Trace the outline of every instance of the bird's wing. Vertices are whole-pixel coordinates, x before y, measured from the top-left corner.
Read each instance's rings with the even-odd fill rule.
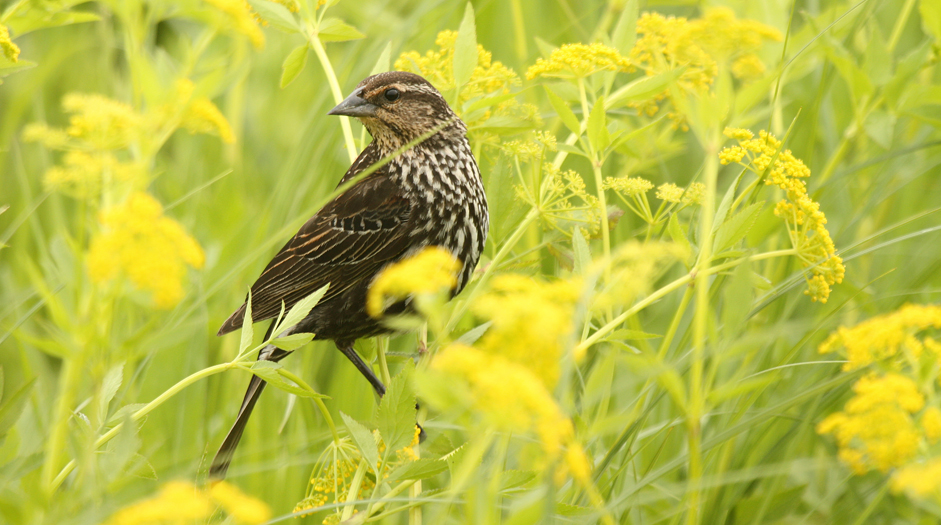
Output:
[[[412,206],[400,187],[381,170],[365,178],[329,203],[305,224],[272,260],[251,288],[253,322],[272,318],[278,315],[283,300],[286,311],[306,296],[329,283],[330,287],[321,302],[325,302],[362,280],[371,277],[384,265],[402,255],[408,247],[409,239],[405,232],[409,230],[414,219]],[[219,331],[220,335],[238,329],[244,317],[245,307],[244,303],[224,324]]]

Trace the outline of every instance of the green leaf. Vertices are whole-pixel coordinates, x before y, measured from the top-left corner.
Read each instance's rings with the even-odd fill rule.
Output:
[[[572,240],[573,244],[574,262],[574,273],[577,275],[585,275],[591,263],[591,258],[590,249],[580,227],[576,226],[573,230]]]
[[[658,334],[647,333],[642,331],[630,329],[618,329],[611,332],[604,340],[642,340],[662,337],[662,335]]]
[[[729,187],[724,195],[722,200],[716,210],[714,220],[715,220],[713,232],[716,232],[720,226],[724,223],[735,196],[740,182],[745,174],[745,170],[744,169]]]
[[[671,214],[668,224],[668,232],[673,242],[684,247],[687,253],[692,254],[692,247],[686,232],[678,219],[676,214]]]
[[[4,436],[19,418],[24,408],[30,392],[36,379],[32,378],[20,387],[0,405],[0,437]]]
[[[474,344],[489,328],[492,324],[491,320],[463,333],[455,342],[469,346]]]
[[[295,333],[283,337],[279,337],[272,340],[271,344],[283,350],[292,351],[303,346],[312,340],[315,334],[307,333]]]
[[[341,411],[340,414],[358,448],[374,472],[377,472],[379,461],[379,453],[375,438],[372,432],[368,429],[364,425]]]
[[[306,317],[309,313],[317,304],[326,292],[330,284],[327,284],[298,302],[292,307],[285,317],[281,321],[272,333],[276,335],[282,332],[286,329],[292,327]]]
[[[921,0],[919,3],[919,11],[921,16],[922,24],[924,31],[935,39],[936,43],[941,41],[941,3],[936,0]]]
[[[14,34],[19,38],[27,33],[37,30],[74,24],[98,21],[102,18],[93,12],[77,11],[63,11],[50,13],[41,8],[33,8],[15,16],[10,17],[5,21]]]
[[[567,103],[546,86],[545,87],[550,103],[567,128],[577,136],[581,136],[581,124]]]
[[[464,109],[464,113],[468,114],[478,110],[489,108],[515,97],[525,90],[517,92],[504,93],[492,96],[479,98],[468,103],[468,104]]]
[[[318,27],[318,36],[320,40],[325,42],[332,41],[344,41],[355,40],[365,38],[365,35],[352,26],[337,18],[325,18]]]
[[[369,75],[373,75],[391,70],[391,51],[392,43],[390,40],[384,48]]]
[[[253,10],[265,21],[273,27],[289,33],[295,33],[300,32],[300,28],[293,14],[284,6],[280,4],[266,0],[248,0]]]
[[[720,254],[725,250],[734,246],[743,239],[754,224],[758,217],[765,203],[761,201],[752,204],[746,207],[731,217],[720,226],[715,236],[714,247],[714,254]]]
[[[396,451],[410,444],[414,435],[416,419],[415,397],[412,390],[411,380],[414,364],[409,360],[398,375],[393,378],[378,407],[378,428],[386,447],[386,454],[392,454]]]
[[[9,60],[0,53],[0,77],[5,77],[11,74],[36,67],[38,63],[27,60],[20,59],[16,63]]]
[[[108,410],[110,403],[116,394],[122,384],[123,378],[124,363],[122,361],[110,369],[106,374],[103,380],[99,395],[99,417],[102,422],[107,418]]]
[[[631,102],[647,99],[652,97],[664,91],[669,85],[677,80],[685,70],[685,67],[675,69],[666,71],[653,76],[644,77],[627,84],[610,94],[607,100],[607,105],[608,109],[613,109]]]
[[[734,341],[745,329],[748,314],[751,310],[754,299],[754,294],[752,282],[752,273],[750,261],[746,259],[743,263],[736,267],[721,288],[723,301],[721,314],[723,341]]]
[[[306,43],[291,51],[282,64],[282,74],[280,84],[282,89],[294,81],[304,68],[307,60],[309,49],[309,45]]]
[[[606,117],[605,106],[603,97],[599,97],[592,108],[589,115],[587,128],[589,141],[595,153],[601,153],[610,143],[610,137],[606,125]]]
[[[281,373],[282,367],[279,363],[263,360],[254,362],[248,370],[271,385],[292,394],[306,398],[327,398],[327,396],[299,387],[285,379]]]
[[[478,54],[474,10],[472,4],[468,1],[454,46],[453,73],[456,88],[460,88],[469,81],[478,63]]]
[[[399,480],[420,480],[429,478],[448,470],[448,464],[445,460],[437,459],[420,458],[414,461],[402,465],[391,472],[386,480],[387,482],[391,482]]]
[[[252,307],[251,303],[252,299],[251,295],[251,291],[249,288],[246,304],[246,309],[244,314],[240,336],[240,340],[239,353],[240,353],[248,349],[253,343],[254,334],[253,329]]]
[[[108,419],[107,423],[109,426],[124,421],[125,416],[129,416],[146,406],[146,403],[133,403],[124,406],[119,409]]]
[[[620,16],[611,37],[613,46],[624,56],[628,56],[633,47],[636,40],[636,24],[638,16],[638,0],[628,0],[624,5]]]
[[[504,491],[526,485],[533,481],[536,477],[536,473],[531,471],[515,470],[508,470],[501,473],[501,490]]]

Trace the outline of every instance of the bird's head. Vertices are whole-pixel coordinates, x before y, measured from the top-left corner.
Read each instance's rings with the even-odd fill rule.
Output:
[[[330,111],[328,115],[341,115],[359,118],[372,136],[381,145],[393,149],[403,146],[427,133],[437,130],[445,134],[460,134],[461,138],[466,132],[466,127],[450,108],[441,94],[423,77],[409,72],[393,71],[371,76],[361,81],[352,94]]]

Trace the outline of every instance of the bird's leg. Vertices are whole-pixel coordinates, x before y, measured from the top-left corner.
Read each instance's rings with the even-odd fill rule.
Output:
[[[337,347],[354,365],[370,383],[380,398],[385,394],[385,387],[380,380],[375,374],[370,366],[364,362],[354,349],[352,342],[337,342]]]

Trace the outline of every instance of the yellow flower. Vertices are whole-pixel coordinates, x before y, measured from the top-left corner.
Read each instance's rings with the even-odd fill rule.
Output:
[[[419,74],[428,79],[438,90],[443,92],[454,90],[453,65],[454,47],[457,37],[457,31],[443,31],[438,33],[435,43],[440,48],[436,51],[429,51],[423,56],[416,51],[405,52],[394,62],[395,70],[409,71]],[[498,61],[492,60],[492,54],[478,44],[478,63],[468,82],[461,90],[461,100],[465,101],[478,96],[509,92],[509,87],[521,84],[515,72]]]
[[[17,62],[20,51],[17,45],[12,42],[8,28],[0,23],[0,50],[7,59],[12,62]]]
[[[583,78],[600,71],[627,71],[631,63],[615,49],[600,43],[586,44],[574,43],[564,45],[552,51],[548,60],[539,57],[536,63],[527,70],[526,77],[529,81],[540,76],[546,77],[569,78]]]
[[[164,484],[156,496],[125,507],[117,512],[107,521],[105,525],[156,525],[169,522],[176,523],[194,522],[208,519],[213,511],[213,505],[209,498],[195,486],[187,482],[178,481]]]
[[[935,406],[930,406],[923,412],[921,420],[921,425],[928,440],[933,443],[941,439],[941,409]]]
[[[692,20],[680,17],[665,17],[657,13],[643,13],[637,21],[637,32],[639,36],[629,56],[632,65],[644,71],[646,75],[650,76],[684,67],[684,71],[677,80],[678,86],[689,91],[703,91],[709,89],[718,73],[719,67],[728,65],[736,79],[753,79],[764,73],[764,65],[756,54],[767,41],[780,41],[783,37],[776,29],[752,20],[738,20],[729,8],[714,8],[707,10],[704,18]],[[644,114],[652,115],[659,110],[658,103],[670,97],[669,89],[664,91],[651,99],[630,104]]]
[[[860,379],[853,387],[855,396],[848,401],[843,411],[830,415],[816,427],[819,434],[834,434],[840,449],[840,457],[858,474],[863,474],[874,467],[885,472],[892,468],[903,465],[915,457],[923,438],[923,434],[914,423],[912,416],[924,406],[925,399],[911,379],[898,374],[888,374],[881,376],[871,374]]]
[[[681,203],[688,206],[689,205],[700,204],[705,190],[704,184],[700,183],[692,183],[688,189],[683,189],[672,183],[666,183],[658,187],[656,194],[657,198],[672,203]]]
[[[237,524],[256,525],[268,521],[271,517],[271,510],[263,501],[245,494],[232,484],[221,481],[214,484],[208,493],[211,499],[222,507],[228,516],[234,519]]]
[[[313,512],[330,502],[337,503],[345,501],[348,497],[354,475],[362,459],[362,455],[349,437],[343,437],[336,441],[331,441],[319,457],[313,471],[304,499],[295,505],[294,512],[305,511],[310,511],[303,516]],[[367,499],[375,486],[375,477],[365,476],[362,481],[357,495],[358,499]],[[338,513],[331,517],[339,517]],[[328,523],[329,518],[323,522]]]
[[[179,223],[164,216],[161,204],[148,194],[139,192],[131,195],[123,204],[104,210],[99,217],[104,231],[93,237],[88,255],[88,272],[93,281],[100,282],[124,275],[136,286],[152,293],[155,305],[159,308],[171,308],[183,297],[182,282],[185,276],[186,265],[196,268],[202,267],[205,256],[197,241],[187,234]]]
[[[181,126],[192,133],[217,134],[225,143],[232,143],[235,139],[233,132],[230,125],[227,120],[215,104],[207,98],[204,97],[195,99],[189,104],[181,122]]]
[[[677,244],[668,242],[654,242],[642,243],[634,241],[628,241],[620,246],[609,261],[599,260],[593,266],[594,273],[601,274],[607,268],[608,280],[594,296],[590,307],[594,310],[605,310],[613,307],[632,303],[640,295],[648,292],[651,286],[673,262],[684,259],[690,255],[685,248]],[[576,359],[581,359],[584,355],[575,355]]]
[[[472,303],[472,311],[494,323],[478,343],[479,348],[527,368],[549,388],[554,386],[559,376],[559,363],[572,332],[574,311],[580,292],[580,282],[561,280],[550,283],[542,282],[523,275],[509,274],[495,277],[491,282],[490,289]]]
[[[776,204],[774,213],[785,221],[789,231],[791,241],[803,266],[807,269],[804,276],[809,288],[804,292],[814,301],[827,302],[832,285],[841,283],[846,272],[842,259],[836,255],[836,249],[829,232],[826,228],[827,220],[818,203],[812,200],[807,193],[805,178],[811,175],[809,168],[789,150],[782,148],[782,142],[763,129],[755,139],[749,130],[726,128],[725,135],[738,140],[738,145],[723,149],[719,154],[720,160],[724,165],[735,162],[763,177],[766,185],[774,185],[784,190],[786,198]]]
[[[895,472],[891,479],[890,486],[893,493],[900,493],[905,492],[917,498],[921,498],[933,495],[937,496],[941,490],[941,457],[935,457],[923,463],[914,463],[906,465]]]
[[[621,177],[615,178],[607,177],[603,183],[603,189],[611,189],[627,197],[633,197],[645,193],[654,187],[653,183],[645,179],[637,177]]]
[[[62,150],[67,149],[70,139],[69,134],[64,130],[57,128],[53,128],[41,123],[32,123],[25,126],[22,135],[24,142],[37,142],[51,149]]]
[[[146,179],[146,171],[141,164],[120,162],[114,155],[108,152],[96,153],[88,153],[81,151],[68,151],[63,158],[63,165],[50,168],[44,176],[43,181],[45,188],[51,191],[59,191],[79,199],[96,199],[106,185],[112,187],[118,184],[128,184],[132,187],[142,186]]]
[[[906,361],[906,354],[918,360],[924,347],[930,349],[937,344],[929,336],[920,341],[917,336],[922,332],[930,328],[937,329],[941,328],[941,305],[917,305],[907,304],[894,312],[877,316],[849,328],[841,327],[827,338],[818,348],[819,353],[835,352],[840,348],[844,348],[848,362],[843,365],[843,369],[848,371],[863,367],[875,362],[883,362],[899,356],[902,362]],[[902,364],[889,362],[888,367],[899,368]],[[939,355],[934,355],[930,359],[937,360]]]
[[[549,228],[554,229],[570,237],[574,226],[579,226],[591,236],[600,232],[601,208],[597,197],[587,192],[585,182],[579,174],[572,170],[561,171],[552,163],[539,161],[545,156],[545,149],[539,159],[533,159],[533,163],[537,165],[542,164],[542,175],[544,179],[536,189],[528,185],[518,185],[514,187],[518,199],[539,210],[542,221]]]
[[[96,94],[69,93],[63,99],[63,109],[71,115],[66,133],[71,137],[83,140],[97,149],[119,149],[128,146],[138,135],[141,130],[142,118],[130,105]]]
[[[417,294],[434,294],[446,289],[453,289],[457,282],[457,273],[461,266],[451,253],[441,248],[432,246],[410,257],[389,266],[380,274],[370,286],[367,299],[367,312],[374,317],[380,317],[386,308],[395,303]]]
[[[563,452],[563,445],[572,441],[574,432],[570,421],[563,413],[541,378],[526,366],[493,353],[455,343],[439,353],[432,362],[431,369],[467,383],[472,397],[472,407],[498,429],[515,432],[533,432],[538,436],[542,449],[552,462]],[[534,354],[540,349],[533,349]]]
[[[254,18],[249,3],[244,0],[206,0],[207,3],[211,5],[224,14],[227,20],[226,28],[232,28],[234,32],[239,33],[248,38],[255,48],[259,48],[263,47],[265,42],[264,36],[259,26]]]

